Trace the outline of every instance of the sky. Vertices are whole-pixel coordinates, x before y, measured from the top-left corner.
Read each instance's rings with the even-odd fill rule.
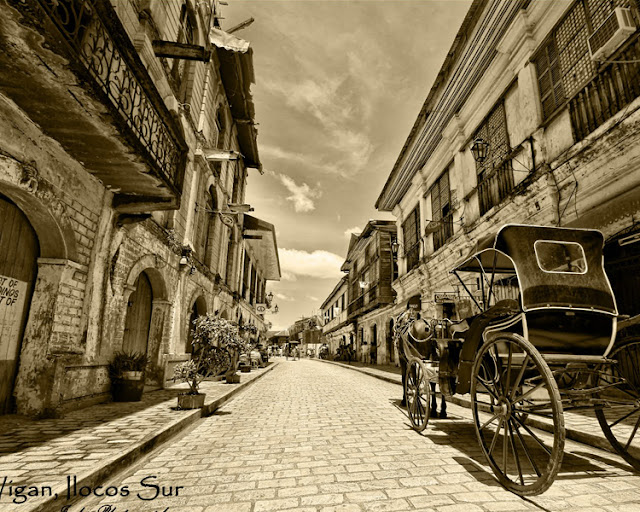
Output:
[[[273,324],[272,330],[283,330],[302,317],[318,313],[320,306],[343,275],[339,270],[346,256],[350,234],[360,232],[369,219],[394,220],[391,214],[377,211],[374,206],[470,5],[472,0],[230,0],[222,9],[221,27],[226,30],[253,16],[253,24],[233,34],[251,43],[256,81],[251,90],[255,104],[259,153],[265,175],[250,170],[246,200],[255,210],[252,214],[275,225],[282,279],[267,282],[267,289],[273,292],[279,311],[264,318]]]

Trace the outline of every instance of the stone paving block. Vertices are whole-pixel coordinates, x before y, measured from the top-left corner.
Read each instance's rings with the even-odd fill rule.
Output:
[[[253,512],[265,512],[276,511],[295,508],[298,507],[299,502],[298,498],[288,498],[284,499],[279,499],[260,501],[255,502]]]
[[[300,504],[303,506],[311,506],[334,505],[339,504],[343,502],[344,498],[342,494],[334,493],[328,493],[324,494],[317,494],[319,495],[300,497]]]
[[[362,504],[365,511],[370,512],[393,512],[397,511],[408,510],[410,507],[409,503],[403,499],[396,499],[392,500],[369,502]]]
[[[204,509],[204,512],[252,512],[252,502],[247,502],[245,503],[230,503],[216,504],[209,506]]]
[[[278,489],[278,497],[281,498],[301,496],[311,495],[318,494],[319,491],[318,486],[312,485],[307,486],[297,486],[295,487]]]
[[[341,504],[341,505],[319,508],[320,512],[362,512],[362,508],[356,504]]]
[[[522,510],[529,510],[533,508],[533,505],[523,502],[501,501],[503,502],[499,502],[485,503],[481,506],[488,512],[516,512]]]
[[[452,495],[455,500],[462,502],[475,503],[479,503],[491,501],[495,501],[495,497],[488,492],[459,492]]]
[[[405,498],[419,496],[425,496],[430,495],[428,491],[422,487],[407,487],[398,489],[394,488],[389,488],[385,489],[386,494],[391,498]]]

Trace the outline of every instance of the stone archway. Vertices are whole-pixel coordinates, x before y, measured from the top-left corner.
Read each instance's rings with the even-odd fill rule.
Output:
[[[206,301],[199,291],[195,292],[196,297],[190,301],[191,305],[185,316],[187,319],[187,323],[185,327],[184,348],[185,353],[190,354],[192,351],[192,341],[193,339],[192,330],[194,326],[193,322],[199,317],[207,314],[207,306]]]
[[[3,196],[19,211],[35,234],[39,248],[37,259],[37,280],[34,273],[27,314],[21,327],[19,361],[12,394],[15,398],[15,409],[18,413],[28,415],[45,414],[56,409],[62,395],[65,364],[78,358],[76,351],[82,350],[80,334],[67,336],[64,340],[53,337],[54,319],[57,311],[65,308],[60,290],[61,286],[76,287],[75,276],[78,272],[86,274],[87,267],[78,263],[78,252],[73,228],[67,214],[67,209],[49,183],[41,178],[35,163],[25,164],[0,155],[0,166],[3,177],[1,183]]]
[[[166,351],[165,335],[168,331],[166,324],[168,320],[171,303],[167,295],[167,289],[165,279],[156,267],[156,259],[154,255],[148,254],[139,259],[133,266],[128,275],[123,291],[124,304],[128,306],[132,296],[140,284],[139,278],[143,273],[148,282],[151,293],[151,305],[147,338],[146,353],[149,360],[146,373],[146,383],[150,385],[160,385],[163,380],[163,367],[161,359],[162,353]],[[126,329],[128,308],[125,307],[122,320]],[[123,342],[125,340],[123,331]]]
[[[37,261],[40,251],[37,235],[24,213],[13,203],[0,194],[0,414],[14,412],[13,394],[23,336],[37,274]]]

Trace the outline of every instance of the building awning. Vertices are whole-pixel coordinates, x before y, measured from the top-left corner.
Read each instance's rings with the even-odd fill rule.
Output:
[[[256,267],[260,269],[265,279],[270,280],[280,280],[281,272],[278,254],[275,230],[274,225],[250,215],[244,214],[243,233],[246,243],[250,249],[253,256],[257,261],[254,261]]]
[[[249,168],[255,168],[262,172],[262,166],[258,155],[257,138],[257,130],[255,126],[255,110],[252,95],[250,91],[251,84],[255,83],[255,78],[252,59],[253,51],[248,42],[236,37],[221,30],[212,28],[211,43],[218,48],[218,56],[220,64],[220,73],[224,88],[233,118],[236,122],[240,151],[243,155],[245,166]]]
[[[212,44],[221,49],[236,52],[245,53],[249,50],[250,46],[249,42],[237,37],[222,30],[212,27],[210,31],[210,40]]]

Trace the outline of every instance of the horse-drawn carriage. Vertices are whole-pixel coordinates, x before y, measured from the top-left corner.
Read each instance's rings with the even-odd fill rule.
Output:
[[[542,494],[553,482],[562,462],[565,438],[564,411],[593,410],[603,431],[617,452],[635,468],[640,470],[639,446],[636,437],[640,421],[640,377],[638,342],[622,345],[616,343],[618,314],[614,296],[603,266],[603,236],[599,231],[523,225],[505,225],[494,235],[480,240],[471,253],[451,271],[475,305],[475,316],[457,321],[442,319],[418,319],[415,311],[408,310],[396,320],[396,334],[401,338],[407,365],[405,384],[408,413],[413,429],[423,431],[429,420],[430,383],[436,383],[444,396],[469,393],[477,437],[483,452],[496,477],[504,487],[520,495]],[[533,419],[546,422],[550,432],[544,433],[532,427]]]

